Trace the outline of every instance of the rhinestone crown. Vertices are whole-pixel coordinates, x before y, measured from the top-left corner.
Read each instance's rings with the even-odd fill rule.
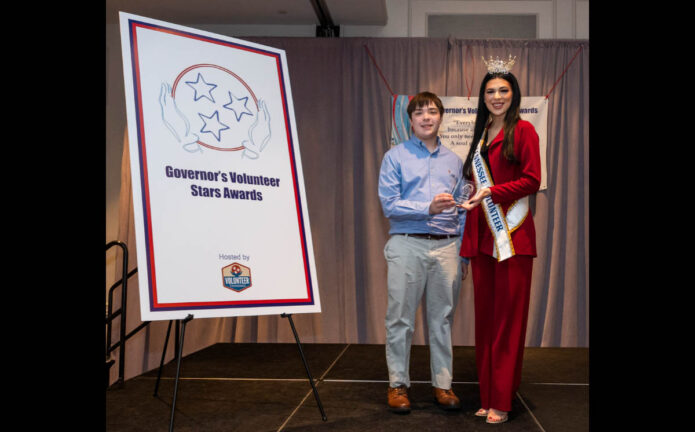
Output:
[[[509,57],[509,61],[505,61],[497,57],[493,60],[491,55],[488,61],[484,57],[482,58],[487,67],[488,73],[508,73],[514,64],[516,59],[515,55],[513,59],[510,53]]]

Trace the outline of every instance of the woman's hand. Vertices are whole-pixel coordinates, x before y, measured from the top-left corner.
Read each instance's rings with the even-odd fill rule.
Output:
[[[491,194],[490,188],[483,188],[478,191],[472,198],[465,202],[461,204],[457,205],[457,206],[469,211],[478,206],[483,199]]]

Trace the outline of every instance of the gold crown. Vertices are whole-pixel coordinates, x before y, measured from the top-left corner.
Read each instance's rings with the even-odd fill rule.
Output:
[[[516,59],[515,55],[513,59],[510,53],[509,57],[509,61],[505,61],[497,57],[493,60],[491,55],[488,61],[482,56],[483,61],[486,65],[489,74],[498,73],[508,73],[514,64]]]

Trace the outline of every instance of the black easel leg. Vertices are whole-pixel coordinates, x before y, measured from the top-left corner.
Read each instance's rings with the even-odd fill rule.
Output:
[[[325,414],[322,404],[307,363],[301,347],[301,344],[292,319],[291,314],[287,314],[283,313],[281,316],[284,318],[288,318],[292,330],[299,350],[300,355],[302,360],[309,379],[318,407],[321,413],[322,419],[323,421],[327,421],[327,417]]]
[[[180,340],[179,342],[180,336],[180,324],[182,320],[176,320],[175,323],[175,353],[178,353],[180,349],[179,350]]]
[[[175,381],[173,398],[172,405],[170,425],[169,431],[172,432],[173,430],[175,409],[177,394],[179,378],[182,356],[183,344],[185,332],[186,324],[189,321],[193,319],[193,315],[189,314],[182,322],[180,337],[179,350],[178,355],[176,376]]]
[[[165,342],[161,358],[160,365],[156,382],[154,393],[154,397],[158,397],[158,389],[160,381],[166,353],[172,325],[173,320],[170,320],[168,326]]]

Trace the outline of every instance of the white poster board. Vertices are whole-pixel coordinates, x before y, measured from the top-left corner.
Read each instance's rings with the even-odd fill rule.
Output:
[[[120,18],[141,307],[142,321],[182,319],[191,313],[195,318],[292,313],[313,313],[321,311],[304,182],[285,52],[271,47],[121,12]]]
[[[465,161],[468,153],[473,136],[478,103],[478,97],[458,97],[442,96],[441,100],[445,110],[439,132],[439,136],[443,145],[450,149]],[[539,136],[539,142],[541,161],[541,183],[539,191],[547,188],[546,161],[548,101],[544,96],[523,96],[521,100],[520,113],[521,118],[533,124]],[[395,95],[392,99],[392,115],[391,142],[392,146],[409,139],[412,132],[407,111],[407,105],[413,96],[403,95]]]

